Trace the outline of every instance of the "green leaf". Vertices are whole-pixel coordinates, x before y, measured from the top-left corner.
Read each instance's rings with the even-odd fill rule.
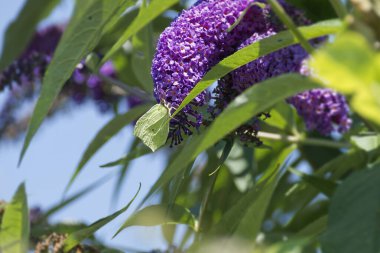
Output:
[[[225,212],[218,223],[212,227],[208,234],[206,234],[206,243],[215,239],[219,239],[219,244],[223,245],[227,245],[229,239],[247,240],[247,242],[255,240],[260,230],[269,204],[273,193],[282,174],[283,170],[287,165],[287,157],[296,149],[296,145],[292,145],[284,149],[283,149],[277,159],[273,160],[270,165],[259,180],[258,183],[232,205],[229,210]],[[197,250],[204,249],[205,245],[203,241],[192,246],[191,250],[197,252]],[[220,238],[227,238],[227,240],[220,241]],[[228,252],[235,252],[236,250],[225,251]],[[247,250],[246,252],[253,252]]]
[[[380,248],[379,234],[380,230],[379,224],[380,218],[380,183],[380,165],[378,164],[372,168],[352,174],[338,188],[332,200],[329,212],[328,225],[327,230],[321,239],[323,252],[330,253],[378,253]]]
[[[339,180],[347,174],[362,168],[365,166],[368,160],[368,155],[362,150],[352,150],[332,160],[321,167],[317,168],[313,174],[314,176],[326,178],[330,180],[335,181]],[[285,194],[286,198],[286,206],[282,208],[288,211],[296,209],[300,212],[321,192],[310,184],[304,181],[301,181],[291,187]],[[288,224],[298,223],[297,213]]]
[[[365,38],[358,33],[352,32],[346,32],[339,35],[334,42],[319,50],[311,57],[310,65],[315,74],[315,78],[319,80],[322,84],[345,94],[352,95],[351,103],[351,107],[363,117],[380,126],[380,117],[378,117],[380,110],[380,54],[374,51],[370,46]]]
[[[310,223],[297,233],[296,235],[300,237],[313,236],[313,237],[318,236],[324,232],[327,226],[328,217],[325,215]]]
[[[40,21],[50,14],[50,13],[54,8],[61,0],[52,0],[48,1],[44,0],[29,0],[25,2],[25,3],[20,13],[18,14],[17,19],[12,22],[8,27],[5,34],[4,41],[0,63],[0,72],[5,68],[10,65],[13,61],[21,55],[34,35],[36,27]]]
[[[5,253],[23,253],[27,252],[28,247],[29,235],[30,231],[29,214],[27,199],[25,189],[25,185],[21,184],[17,190],[11,202],[6,205],[1,224],[0,233],[0,252]]]
[[[263,252],[268,253],[298,253],[305,252],[301,249],[310,241],[306,238],[301,238],[303,239],[295,239],[283,242],[273,244],[273,245],[266,248]]]
[[[259,113],[268,109],[277,103],[294,94],[317,87],[315,83],[308,79],[299,75],[293,74],[290,74],[266,80],[249,88],[233,100],[229,105],[204,132],[197,136],[194,136],[184,147],[182,151],[164,172],[148,193],[147,198],[166,183],[182,169],[199,155],[203,151],[207,149],[223,138],[232,131]]]
[[[220,222],[220,228],[228,233],[228,231],[232,232],[236,236],[246,238],[254,241],[261,229],[262,223],[265,217],[266,211],[269,205],[270,201],[281,175],[281,169],[279,165],[286,166],[286,158],[293,152],[295,148],[293,145],[281,152],[280,156],[273,163],[263,176],[255,188],[249,191],[237,204],[233,206],[231,210],[227,212]],[[219,230],[218,233],[222,231]]]
[[[153,0],[145,10],[140,12],[138,16],[126,30],[122,36],[113,46],[108,52],[105,56],[102,61],[103,64],[112,57],[124,44],[126,42],[134,35],[138,32],[148,24],[164,12],[180,0]]]
[[[327,180],[321,177],[320,177],[313,175],[309,175],[295,169],[289,168],[288,169],[289,171],[294,174],[298,176],[304,181],[312,186],[330,198],[332,197],[336,189],[337,185],[334,181]]]
[[[129,124],[149,108],[149,105],[143,105],[136,107],[129,111],[123,114],[116,116],[111,120],[98,132],[85,151],[67,187],[66,186],[66,191],[67,191],[81,171],[86,164],[95,153],[106,143],[126,126]]]
[[[33,137],[47,115],[57,96],[66,82],[70,77],[76,66],[97,44],[105,28],[109,21],[114,19],[114,15],[118,13],[121,7],[126,5],[124,0],[116,0],[112,1],[106,0],[95,0],[91,1],[78,1],[72,18],[68,25],[58,46],[43,79],[43,83],[40,96],[35,107],[24,143],[21,153],[19,162],[21,162],[30,143]]]
[[[130,152],[125,156],[115,161],[102,165],[100,166],[103,168],[113,167],[115,166],[122,165],[134,159],[139,158],[147,154],[150,154],[151,152],[151,151],[148,147],[144,146],[138,146]]]
[[[250,62],[270,53],[297,43],[297,41],[290,31],[283,31],[273,36],[263,39],[248,46],[236,52],[223,60],[213,67],[192,90],[183,101],[172,116],[176,115],[180,111],[197,96],[203,91],[215,82],[230,72]],[[320,22],[310,26],[298,28],[306,39],[310,39],[338,32],[342,27],[342,23],[336,20],[332,20],[328,21]]]
[[[291,18],[286,12],[283,7],[277,0],[267,0],[268,4],[270,5],[272,10],[285,26],[290,30],[300,43],[300,44],[308,53],[312,53],[314,49],[313,48],[309,41],[305,38]]]
[[[352,93],[374,82],[377,70],[373,66],[375,59],[375,54],[371,49],[365,38],[358,34],[353,32],[345,32],[338,35],[335,41],[327,45],[323,48],[315,52],[314,56],[310,62],[310,65],[317,76],[327,86],[335,89],[344,93]],[[362,64],[357,64],[359,62]]]
[[[134,135],[142,140],[144,144],[150,148],[153,152],[165,144],[168,136],[169,130],[169,110],[164,106],[160,104],[155,105],[137,121],[135,127],[134,131]]]
[[[166,225],[185,224],[194,229],[196,224],[195,218],[191,212],[187,209],[181,206],[177,205],[169,205],[171,206],[163,205],[153,205],[145,208],[133,214],[120,228],[116,233],[114,237],[118,235],[121,231],[129,227],[134,226],[151,226]]]
[[[111,177],[107,176],[109,177],[101,178],[102,179],[96,181],[82,190],[76,193],[59,203],[53,206],[47,210],[43,213],[43,217],[46,219],[53,215],[54,214],[82,197],[88,193],[102,185],[104,183],[108,181]]]
[[[118,173],[113,192],[111,200],[111,203],[115,204],[118,203],[119,198],[121,193],[122,193],[121,189],[127,175],[128,170],[130,167],[130,160],[126,160],[125,162],[121,164],[121,165],[118,169]],[[128,145],[127,151],[128,153],[132,151],[138,147],[139,140],[137,138],[133,138],[132,144],[130,145]]]
[[[132,56],[132,67],[137,78],[142,85],[145,90],[151,94],[153,91],[153,81],[150,73],[151,71],[151,65],[153,58],[154,53],[153,42],[153,33],[152,24],[150,23],[143,28],[137,34],[132,37],[132,45],[133,49]],[[140,8],[139,16],[144,14],[144,13],[148,7],[146,5],[146,1],[143,2]]]
[[[227,140],[220,157],[217,163],[216,162],[216,167],[213,172],[212,172],[208,175],[211,176],[217,172],[218,172],[221,167],[222,167],[229,156],[230,153],[234,145],[234,139],[232,138]]]
[[[306,1],[302,0],[288,0],[287,2],[300,9],[304,12],[306,17],[310,18],[314,22],[327,19],[336,18],[336,14],[329,1],[330,0],[310,0]]]
[[[225,164],[233,178],[235,184],[237,188],[240,192],[245,192],[253,186],[255,182],[255,175],[257,172],[257,168],[254,162],[254,152],[252,147],[245,146],[240,143],[235,143],[228,157],[228,158],[225,162]]]
[[[130,206],[137,196],[141,188],[141,184],[140,183],[138,190],[135,195],[129,203],[123,208],[109,216],[102,218],[85,228],[75,232],[69,235],[65,241],[64,252],[67,252],[77,245],[82,241],[87,238],[91,236],[98,230],[116,218],[121,214],[125,212]]]

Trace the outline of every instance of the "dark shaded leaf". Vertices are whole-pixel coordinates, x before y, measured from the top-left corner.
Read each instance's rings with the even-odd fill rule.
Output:
[[[313,175],[309,175],[295,169],[289,168],[289,171],[298,176],[304,181],[312,186],[324,194],[328,197],[331,198],[334,193],[336,189],[337,185],[335,182],[328,180],[324,179],[324,178]]]
[[[322,244],[323,252],[330,253],[378,253],[380,249],[380,242],[379,240],[380,228],[379,224],[380,220],[380,165],[378,164],[372,168],[358,172],[353,174],[339,186],[332,200],[329,214],[327,231],[322,238]]]

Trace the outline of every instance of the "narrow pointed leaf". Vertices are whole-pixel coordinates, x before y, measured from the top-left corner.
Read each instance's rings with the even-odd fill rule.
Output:
[[[8,27],[5,34],[3,47],[1,51],[2,55],[0,61],[0,72],[12,63],[12,61],[19,57],[23,52],[36,30],[38,23],[51,13],[54,8],[61,0],[52,0],[48,1],[44,0],[27,0],[24,5],[20,13],[18,14],[17,19],[12,22]]]
[[[140,157],[144,156],[144,155],[152,153],[152,152],[148,147],[144,145],[145,146],[139,146],[132,150],[125,156],[115,161],[102,165],[100,166],[103,168],[107,168],[125,164],[126,163]]]
[[[21,184],[18,189],[10,203],[6,205],[1,224],[0,233],[0,252],[5,253],[23,253],[27,252],[30,229],[29,212],[26,194],[25,189],[25,185]]]
[[[72,18],[68,25],[58,46],[43,79],[43,83],[40,96],[35,107],[20,156],[20,162],[21,162],[32,139],[48,113],[55,100],[65,83],[70,77],[76,66],[97,44],[106,26],[120,10],[124,5],[124,0],[94,0],[92,1],[78,1]]]
[[[97,231],[101,228],[106,225],[128,209],[133,202],[137,196],[141,188],[141,183],[139,187],[139,188],[135,195],[129,203],[123,208],[109,216],[102,218],[85,228],[75,232],[69,235],[67,239],[65,241],[64,251],[67,252],[77,245],[82,241],[87,238],[91,236]]]
[[[228,231],[232,231],[235,236],[246,238],[252,240],[256,239],[257,236],[261,229],[263,221],[265,217],[266,211],[270,202],[275,189],[280,178],[282,169],[281,166],[286,166],[286,158],[293,152],[296,147],[291,146],[282,151],[280,155],[273,163],[256,187],[249,192],[230,212],[226,213],[226,217],[222,218],[220,225],[221,226]],[[225,226],[231,222],[228,217],[233,217],[233,216],[241,218],[234,219],[239,221],[236,227],[234,226]]]
[[[109,51],[105,56],[102,61],[103,64],[112,57],[131,37],[137,33],[149,23],[160,15],[165,11],[178,2],[180,0],[153,0],[145,10],[145,11],[140,13],[138,16],[126,30],[122,36]]]
[[[153,42],[153,31],[152,24],[150,23],[143,28],[137,34],[132,37],[132,45],[133,49],[132,56],[132,67],[135,74],[145,91],[152,95],[153,89],[153,80],[151,76],[151,66],[153,58],[154,53]],[[146,10],[147,6],[146,1],[143,1],[142,6],[141,4],[139,15],[143,15]]]
[[[58,204],[55,205],[50,208],[43,213],[44,218],[48,218],[57,212],[68,206],[74,202],[100,186],[111,178],[112,177],[108,176],[106,177],[96,181],[82,190],[74,194]]]
[[[166,225],[185,224],[194,229],[195,225],[195,218],[191,212],[187,209],[181,206],[177,205],[173,205],[169,206],[165,205],[152,205],[154,206],[149,206],[133,214],[120,228],[114,236],[115,237],[122,231],[127,228],[133,226],[151,226]]]
[[[334,193],[336,189],[337,185],[334,181],[327,180],[321,177],[320,177],[313,175],[309,175],[295,169],[289,168],[289,171],[294,174],[298,176],[304,181],[312,186],[316,189],[318,190],[328,197],[331,198]]]
[[[111,120],[98,132],[85,151],[76,169],[74,174],[71,178],[66,190],[67,191],[83,168],[94,154],[106,143],[126,126],[146,111],[150,107],[147,105],[142,105],[137,107],[136,107],[129,111],[123,114],[116,116]]]

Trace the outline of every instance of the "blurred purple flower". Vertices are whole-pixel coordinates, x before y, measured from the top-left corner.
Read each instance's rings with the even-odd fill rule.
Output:
[[[29,86],[34,84],[36,80],[40,80],[45,72],[46,68],[50,61],[53,53],[60,39],[63,32],[63,26],[50,26],[40,31],[36,32],[29,45],[21,56],[0,74],[0,91],[7,87],[11,87],[16,85],[25,86]]]
[[[40,84],[42,78],[64,31],[64,26],[52,25],[36,33],[25,51],[20,58],[0,74],[0,90],[7,86],[16,90],[18,85],[25,90],[30,89],[34,90],[36,86]],[[92,74],[90,70],[81,62],[74,71],[72,76],[65,85],[64,90],[69,93],[75,103],[81,103],[85,101],[87,97],[92,98],[99,107],[101,111],[106,111],[111,108],[111,104],[116,98],[106,92],[106,84],[99,75]],[[115,78],[116,74],[115,68],[111,62],[107,62],[100,68],[100,74],[108,77]]]
[[[29,215],[30,223],[32,223],[32,224],[37,222],[38,220],[42,218],[43,214],[42,210],[41,208],[37,206],[38,207],[34,207],[29,210]]]
[[[317,131],[323,135],[328,135],[335,131],[342,133],[348,131],[351,125],[352,121],[349,117],[349,109],[345,97],[340,94],[329,89],[314,89],[312,90],[301,93],[289,99],[287,101],[295,107],[299,115],[303,118],[308,129]]]

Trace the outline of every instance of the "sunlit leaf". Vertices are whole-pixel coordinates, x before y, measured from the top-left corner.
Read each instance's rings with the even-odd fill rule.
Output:
[[[370,46],[364,37],[357,33],[351,32],[346,32],[339,35],[333,43],[329,44],[321,50],[316,51],[310,62],[310,66],[315,74],[315,78],[320,80],[322,84],[345,94],[352,95],[351,105],[354,110],[370,121],[380,125],[380,117],[378,117],[380,110],[380,78],[379,74],[380,70],[380,54],[375,52]]]
[[[91,236],[97,231],[101,228],[106,225],[128,209],[137,196],[141,188],[141,183],[139,187],[139,188],[135,195],[129,203],[123,208],[109,216],[102,218],[85,228],[75,232],[69,235],[65,241],[64,251],[67,252],[77,245],[82,241],[87,238]]]
[[[29,216],[29,212],[26,194],[25,189],[25,185],[21,184],[17,190],[11,202],[6,205],[4,213],[2,219],[0,231],[0,252],[5,253],[23,253],[27,252],[30,229]]]
[[[24,5],[17,17],[8,27],[4,37],[4,42],[3,47],[1,51],[2,53],[0,61],[0,72],[9,65],[17,58],[22,54],[33,35],[36,31],[36,28],[39,22],[49,15],[54,8],[61,0],[52,0],[48,1],[44,0],[27,0]]]

